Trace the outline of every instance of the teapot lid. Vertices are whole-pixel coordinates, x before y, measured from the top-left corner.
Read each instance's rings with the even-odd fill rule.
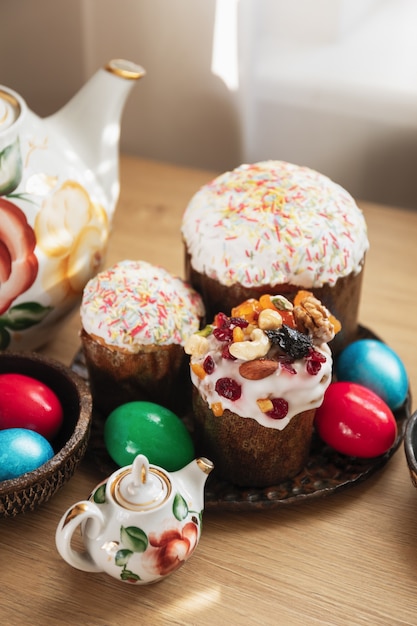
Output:
[[[12,90],[8,90],[2,87],[0,89],[0,130],[2,131],[11,127],[21,114],[21,104],[16,94]]]
[[[146,456],[142,455],[138,455],[131,466],[127,468],[118,475],[111,487],[113,497],[118,504],[124,508],[136,511],[147,511],[155,509],[162,505],[169,497],[171,490],[171,484],[167,475],[158,468],[150,465]]]

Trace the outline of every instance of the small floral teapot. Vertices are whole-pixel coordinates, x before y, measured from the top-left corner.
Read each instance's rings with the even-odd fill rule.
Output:
[[[119,193],[118,173],[120,121],[125,101],[132,86],[145,72],[140,66],[124,60],[113,60],[104,68],[98,71],[88,82],[60,111],[42,120],[28,109],[24,100],[13,90],[0,86],[0,349],[37,349],[49,340],[66,316],[79,302],[84,285],[103,265],[112,219]]]
[[[144,455],[138,455],[132,465],[119,469],[105,481],[97,486],[88,500],[81,501],[70,507],[60,520],[56,532],[56,546],[63,559],[76,569],[91,572],[104,572],[127,583],[146,584],[160,580],[180,568],[191,555],[198,543],[201,533],[202,514],[204,506],[204,484],[214,465],[208,459],[198,458],[180,470],[169,474],[161,468],[150,464]],[[71,546],[71,540],[75,531],[80,525],[85,551],[77,552]]]

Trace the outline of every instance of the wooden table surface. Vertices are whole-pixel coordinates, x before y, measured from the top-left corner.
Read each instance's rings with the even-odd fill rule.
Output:
[[[34,512],[0,521],[0,615],[5,625],[78,625],[93,626],[116,625],[262,625],[384,625],[417,624],[417,493],[409,477],[402,446],[384,468],[362,484],[324,498],[272,510],[245,513],[215,511],[205,512],[202,538],[196,552],[183,568],[158,584],[143,587],[129,586],[102,574],[88,574],[73,569],[60,559],[54,543],[55,526],[68,506],[87,496],[102,477],[87,459],[72,479],[49,502]],[[368,223],[371,248],[367,258],[360,317],[360,322],[381,336],[402,358],[408,370],[411,389],[417,392],[417,212],[361,203]],[[121,161],[121,195],[115,218],[107,265],[126,258],[143,259],[166,267],[173,272],[183,275],[183,252],[179,229],[182,213],[191,195],[212,176],[212,172],[193,170],[124,156]],[[76,312],[62,333],[42,351],[69,365],[79,347],[79,320]]]

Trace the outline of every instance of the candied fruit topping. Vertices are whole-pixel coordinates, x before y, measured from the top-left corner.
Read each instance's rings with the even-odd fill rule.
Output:
[[[202,380],[206,375],[206,371],[205,371],[203,366],[198,363],[191,363],[191,368],[194,373],[198,378]]]
[[[271,295],[267,294],[263,294],[259,299],[259,304],[262,310],[263,309],[276,309],[275,305],[273,304]]]
[[[284,324],[295,329],[296,325],[293,313],[293,307],[292,303],[283,296],[272,296],[268,294],[264,294],[259,298],[259,303],[262,310],[270,309],[278,312],[281,316],[283,324]]]
[[[332,324],[334,329],[334,333],[336,334],[340,332],[342,327],[340,322],[334,315],[330,314],[329,316],[329,320],[331,324]]]
[[[282,318],[283,324],[284,325],[291,328],[296,328],[296,324],[293,311],[281,310],[279,312]]]
[[[266,413],[273,410],[273,405],[272,401],[268,398],[263,398],[265,399],[258,399],[257,402],[258,405],[260,410],[264,413]]]
[[[220,378],[216,381],[215,388],[216,392],[221,396],[226,398],[232,401],[238,400],[241,396],[241,385],[235,380],[229,377]]]
[[[267,415],[273,419],[281,419],[285,418],[288,412],[288,402],[283,398],[272,398],[271,400],[273,407],[271,410],[266,412]]]
[[[294,307],[299,306],[304,299],[306,298],[313,297],[313,293],[307,290],[299,290],[294,298],[294,303],[293,301]]]
[[[261,308],[258,300],[252,298],[245,301],[232,309],[232,317],[239,317],[245,320],[250,323],[256,322]]]
[[[211,407],[212,413],[213,411],[214,416],[218,417],[222,416],[223,412],[224,412],[222,403],[220,402],[214,402],[216,403],[212,403]]]
[[[244,333],[241,327],[235,326],[237,327],[233,328],[233,342],[240,342],[244,341],[245,337]]]
[[[222,342],[227,342],[243,340],[243,329],[248,326],[248,321],[243,318],[234,316],[230,317],[230,318],[223,313],[219,313],[215,316],[213,332],[215,338]]]
[[[239,414],[251,414],[261,423],[271,428],[283,429],[298,408],[319,401],[319,387],[324,388],[331,377],[331,359],[328,348],[324,346],[332,338],[326,330],[331,327],[330,313],[309,291],[299,290],[293,303],[283,296],[264,294],[257,299],[251,298],[233,308],[230,316],[220,311],[212,323],[199,332],[198,341],[190,342],[187,354],[191,354],[191,365],[194,383],[202,389],[215,416],[223,416],[226,407]],[[308,379],[318,375],[317,381]]]

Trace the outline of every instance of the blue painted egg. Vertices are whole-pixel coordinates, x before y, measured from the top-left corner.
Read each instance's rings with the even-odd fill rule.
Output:
[[[54,456],[54,452],[52,447],[48,441],[43,436],[36,432],[28,429],[18,428],[11,428],[0,431],[0,481],[8,480],[19,476],[27,472],[33,471],[42,465]]]
[[[398,355],[388,346],[379,340],[369,339],[361,339],[352,343],[341,352],[335,364],[335,371],[338,381],[348,381],[360,384],[370,389],[384,400],[391,410],[395,410],[401,407],[406,398],[408,390],[408,378],[405,367]]]

